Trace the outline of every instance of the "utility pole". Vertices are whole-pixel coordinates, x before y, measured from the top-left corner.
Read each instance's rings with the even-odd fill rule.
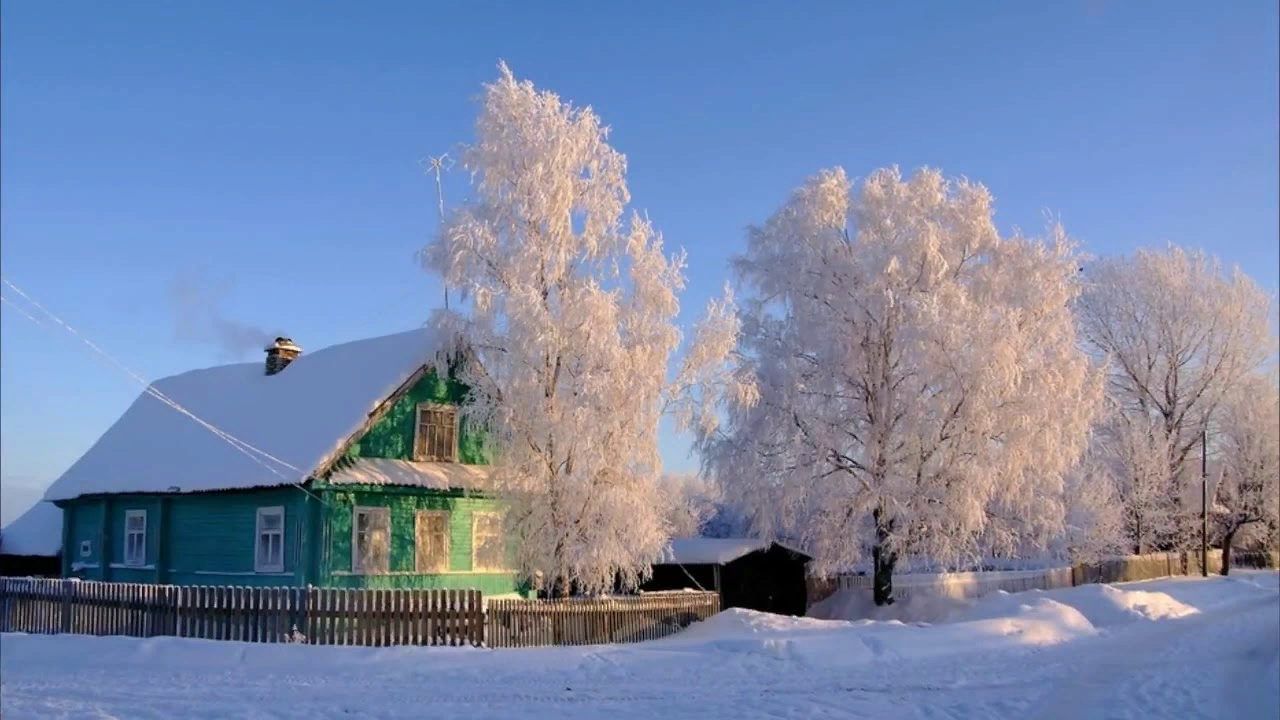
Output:
[[[1207,509],[1207,430],[1202,430],[1202,513],[1201,536],[1201,568],[1203,577],[1208,577],[1208,554],[1207,531],[1208,522]]]

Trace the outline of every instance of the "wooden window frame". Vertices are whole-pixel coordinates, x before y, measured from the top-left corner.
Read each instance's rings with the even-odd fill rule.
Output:
[[[254,573],[283,573],[285,564],[285,527],[286,519],[284,506],[257,507],[255,527],[254,554]],[[261,544],[263,539],[264,532],[270,532],[279,536],[279,563],[266,563],[262,562]],[[264,531],[263,524],[263,517],[279,514],[280,520],[280,527],[275,530]]]
[[[509,568],[503,567],[506,563],[505,534],[505,519],[503,513],[495,511],[474,511],[472,515],[472,531],[471,535],[472,545],[472,572],[505,572]],[[477,539],[477,528],[482,517],[492,517],[497,518],[499,528],[497,538],[502,545],[503,549],[502,555],[503,559],[500,565],[493,567],[481,565],[478,561],[477,553],[479,546]]]
[[[414,418],[414,435],[412,451],[412,457],[414,461],[425,462],[457,462],[460,427],[457,406],[448,404],[425,402],[419,404],[415,407]],[[448,457],[431,455],[426,445],[427,439],[422,437],[423,420],[422,415],[424,411],[429,412],[447,411],[452,419],[452,441]]]
[[[385,506],[354,506],[352,510],[351,562],[352,574],[361,575],[383,575],[390,573],[391,545],[391,523],[390,508]],[[361,513],[376,514],[384,514],[386,518],[386,540],[387,544],[386,557],[387,568],[365,568],[361,563],[362,554],[360,550],[359,537],[359,517]]]
[[[418,509],[415,514],[415,571],[421,574],[438,574],[450,571],[451,533],[450,514],[449,510],[429,509]],[[444,522],[443,545],[443,566],[432,568],[423,566],[424,555],[422,544],[422,525],[424,520],[433,517],[442,517]]]
[[[127,509],[125,513],[123,558],[123,565],[130,567],[142,567],[146,565],[147,551],[147,509]],[[140,536],[140,541],[137,545],[140,557],[133,556],[130,551],[131,547],[130,539],[135,535]],[[141,530],[130,529],[130,521],[134,518],[141,518]]]

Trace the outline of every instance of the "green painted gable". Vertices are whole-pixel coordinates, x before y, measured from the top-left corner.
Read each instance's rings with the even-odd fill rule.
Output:
[[[452,380],[442,380],[433,372],[428,372],[411,388],[356,442],[346,452],[346,458],[380,458],[412,460],[417,406],[422,402],[459,405],[464,402],[467,392],[466,386]],[[459,461],[465,464],[486,464],[488,460],[483,433],[470,427],[464,421],[460,423],[458,443]]]

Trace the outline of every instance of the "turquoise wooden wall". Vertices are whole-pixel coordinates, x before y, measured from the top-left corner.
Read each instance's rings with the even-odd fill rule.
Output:
[[[69,530],[68,545],[71,551],[64,556],[64,573],[73,577],[124,582],[151,582],[190,585],[250,585],[275,586],[300,584],[306,580],[299,562],[303,536],[305,495],[295,487],[188,494],[133,494],[87,497],[61,503]],[[284,573],[254,573],[254,548],[258,507],[284,506],[285,512]],[[125,518],[128,510],[147,510],[145,564],[141,567],[125,566]],[[81,541],[91,542],[92,557],[82,559],[79,554]]]
[[[301,572],[299,559],[303,539],[305,494],[295,486],[252,491],[177,496],[171,499],[169,518],[173,531],[169,533],[170,571],[167,581],[173,584],[305,585],[305,573]],[[283,506],[285,522],[284,543],[284,573],[254,573],[255,536],[258,508]]]

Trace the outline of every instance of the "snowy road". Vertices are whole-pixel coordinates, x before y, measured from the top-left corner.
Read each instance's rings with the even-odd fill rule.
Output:
[[[926,627],[891,623],[820,621],[730,611],[675,638],[634,646],[493,651],[407,648],[374,649],[252,645],[182,640],[5,635],[0,650],[0,707],[6,720],[59,717],[173,718],[236,717],[274,718],[393,717],[821,718],[826,717],[963,718],[1275,718],[1280,716],[1280,600],[1275,573],[1249,575],[1246,580],[1168,580],[1111,587],[1096,586],[984,599],[960,620]]]

